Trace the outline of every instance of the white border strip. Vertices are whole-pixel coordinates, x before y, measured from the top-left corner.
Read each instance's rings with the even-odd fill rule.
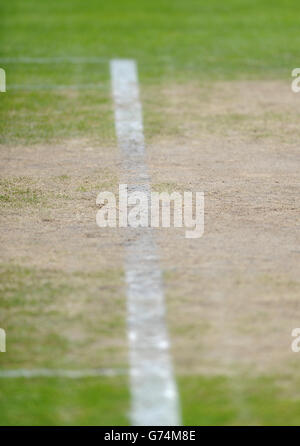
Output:
[[[58,377],[75,379],[89,377],[97,377],[102,376],[109,377],[113,377],[127,374],[127,371],[122,369],[90,369],[76,370],[54,369],[43,369],[24,369],[4,370],[0,370],[0,378],[29,378],[52,377]]]
[[[128,240],[126,246],[126,265],[128,328],[130,352],[130,380],[132,396],[131,420],[133,425],[169,425],[174,426],[180,424],[178,397],[169,350],[169,343],[165,320],[165,308],[161,272],[159,267],[155,244],[151,228],[127,229]],[[112,88],[115,105],[115,122],[118,141],[123,158],[124,182],[129,184],[129,190],[142,190],[150,195],[150,182],[146,166],[141,105],[139,98],[138,78],[135,61],[129,60],[112,60],[110,65],[112,82]]]

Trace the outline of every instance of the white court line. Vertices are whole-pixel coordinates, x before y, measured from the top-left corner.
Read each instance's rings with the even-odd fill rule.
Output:
[[[125,268],[126,272],[127,290],[128,329],[130,353],[130,380],[132,399],[131,420],[133,425],[179,425],[180,421],[178,397],[169,350],[169,341],[165,321],[165,307],[161,273],[158,262],[156,247],[151,228],[127,229],[126,256]],[[141,104],[139,98],[138,80],[135,62],[131,60],[112,60],[110,65],[112,81],[112,88],[115,105],[115,124],[119,147],[123,158],[123,169],[124,183],[128,184],[128,191],[139,190],[150,194],[150,181],[146,166]]]
[[[48,369],[42,368],[40,369],[22,369],[4,370],[0,370],[0,378],[23,378],[56,377],[68,378],[75,379],[89,377],[97,377],[102,376],[111,377],[123,375],[127,374],[127,371],[122,369],[90,369],[76,370],[54,369]]]

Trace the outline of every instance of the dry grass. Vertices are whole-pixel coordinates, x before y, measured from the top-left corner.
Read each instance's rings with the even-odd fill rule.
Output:
[[[242,369],[254,374],[293,370],[297,357],[291,350],[291,329],[299,325],[300,309],[299,252],[299,237],[296,226],[299,213],[298,151],[299,131],[299,97],[291,93],[288,85],[282,82],[225,82],[208,85],[172,85],[148,96],[159,98],[154,105],[146,102],[149,112],[164,116],[162,127],[177,128],[173,136],[166,132],[157,136],[153,135],[147,149],[153,184],[173,184],[175,177],[177,190],[205,191],[205,234],[198,240],[185,240],[183,230],[158,230],[157,235],[161,251],[168,301],[168,319],[173,341],[173,351],[178,373],[239,373]]]

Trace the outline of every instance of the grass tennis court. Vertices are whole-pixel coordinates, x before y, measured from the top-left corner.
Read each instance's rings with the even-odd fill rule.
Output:
[[[101,189],[116,192],[121,181],[121,159],[116,142],[109,65],[111,58],[133,58],[138,66],[148,165],[154,190],[205,191],[205,233],[199,240],[185,240],[181,230],[155,230],[163,276],[172,356],[184,425],[298,425],[300,420],[299,357],[291,351],[291,330],[299,325],[299,140],[300,96],[291,92],[291,70],[299,65],[299,4],[295,1],[241,1],[157,0],[67,1],[11,0],[0,5],[0,67],[6,69],[7,93],[0,93],[0,197],[1,209],[0,294],[0,326],[6,330],[7,352],[0,354],[0,370],[33,369],[112,369],[121,372],[112,377],[60,378],[0,378],[0,425],[129,425],[130,397],[124,266],[124,241],[120,230],[96,227],[96,197]]]

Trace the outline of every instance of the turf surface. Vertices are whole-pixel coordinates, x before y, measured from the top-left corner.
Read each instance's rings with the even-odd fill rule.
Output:
[[[299,426],[300,410],[300,399],[296,397],[292,398],[286,387],[286,379],[291,380],[292,378],[273,376],[261,376],[257,377],[237,376],[232,377],[222,376],[209,377],[205,376],[189,376],[178,379],[181,396],[183,411],[183,420],[185,425],[218,426],[281,426]]]
[[[5,379],[1,380],[0,397],[0,425],[46,425],[50,426],[61,425],[128,425],[128,402],[129,398],[126,383],[126,378],[99,378],[65,379],[61,378]]]
[[[142,74],[151,81],[162,76],[179,75],[184,79],[188,76],[204,76],[220,78],[242,76],[257,76],[286,77],[297,62],[299,47],[298,19],[300,5],[294,0],[275,0],[271,2],[267,0],[229,0],[224,3],[214,0],[207,2],[195,0],[182,1],[156,0],[150,2],[138,0],[121,1],[117,0],[110,2],[90,0],[83,4],[80,0],[70,1],[66,0],[47,2],[15,0],[2,5],[1,48],[1,55],[6,57],[31,56],[41,57],[62,56],[100,57],[107,60],[113,57],[131,57],[138,60]],[[99,65],[95,74],[95,66],[87,75],[85,66],[77,67],[72,75],[73,79],[82,76],[99,81],[107,70],[105,66]],[[40,80],[48,78],[47,73],[41,71]]]
[[[215,0],[208,3],[191,0],[185,2],[177,1],[117,1],[109,2],[91,0],[83,4],[79,1],[60,1],[46,2],[14,0],[1,6],[1,29],[0,66],[6,69],[8,94],[2,95],[0,106],[1,125],[0,129],[1,141],[5,143],[50,141],[65,137],[95,136],[100,132],[103,140],[111,140],[113,136],[112,115],[108,106],[109,96],[109,72],[108,61],[114,57],[127,57],[137,59],[141,82],[153,84],[160,82],[199,80],[207,81],[242,78],[283,78],[289,80],[291,71],[297,64],[300,41],[298,30],[298,13],[300,6],[294,1],[243,1],[231,0],[223,4]],[[18,58],[32,58],[62,58],[56,62],[43,64],[18,62]],[[71,63],[63,58],[83,58],[82,63]]]
[[[300,41],[298,21],[300,6],[296,1],[240,0],[218,1],[180,0],[128,0],[99,1],[61,0],[46,1],[30,0],[11,0],[0,5],[0,66],[6,70],[8,93],[0,95],[0,133],[1,151],[9,145],[25,145],[40,144],[72,138],[92,138],[106,144],[114,142],[114,129],[109,87],[109,60],[114,57],[135,58],[138,63],[141,82],[145,87],[173,81],[184,82],[200,79],[204,81],[243,79],[286,79],[289,84],[291,70],[298,65]],[[1,424],[126,424],[129,401],[126,378],[114,379],[84,379],[77,381],[39,379],[1,381],[0,402]],[[243,391],[247,409],[233,398],[230,379],[222,377],[212,378],[199,376],[179,379],[184,424],[297,424],[299,417],[299,401],[288,397],[278,391],[272,380],[250,380]],[[1,366],[13,365],[19,367],[30,364],[31,358],[24,358],[26,345],[18,345],[18,324],[30,327],[36,311],[43,318],[42,302],[32,309],[31,300],[41,296],[47,305],[56,295],[68,296],[76,290],[55,283],[41,283],[35,278],[16,291],[20,278],[11,290],[7,271],[1,280],[7,293],[2,304],[4,311],[13,306],[13,315],[7,323],[14,334],[7,339],[16,345],[16,352],[10,350],[6,357],[0,356]],[[19,197],[34,206],[44,200],[43,196],[19,189],[11,199],[5,179],[0,204],[11,204],[14,211]],[[58,337],[52,348],[49,342],[37,361],[50,366],[58,363],[57,357],[69,351],[69,346]],[[151,100],[145,107],[146,137],[161,129],[161,118],[151,113]],[[19,58],[62,58],[57,61],[46,63],[26,63]],[[85,58],[82,63],[71,63],[64,58]],[[32,333],[29,329],[24,338],[34,344]],[[24,296],[30,298],[23,302]]]

